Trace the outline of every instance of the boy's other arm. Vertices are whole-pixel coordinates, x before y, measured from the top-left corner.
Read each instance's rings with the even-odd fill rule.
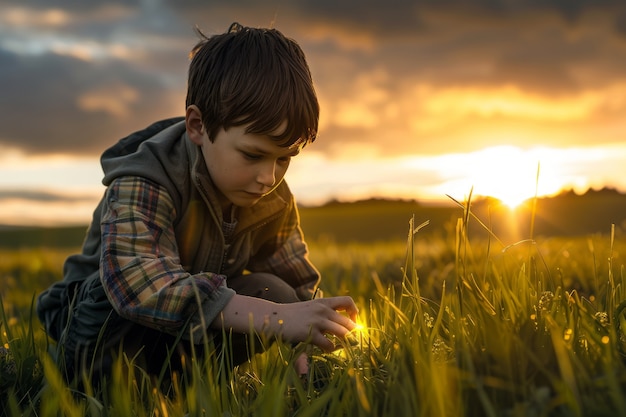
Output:
[[[125,177],[114,181],[107,191],[107,198],[101,222],[102,242],[102,256],[100,266],[101,278],[104,290],[115,311],[126,319],[160,331],[177,334],[188,325],[191,332],[184,331],[183,337],[196,341],[202,340],[206,328],[223,309],[235,292],[226,286],[225,277],[214,272],[190,273],[181,266],[173,226],[175,215],[173,202],[165,189],[145,179],[134,177]]]
[[[275,238],[265,249],[251,259],[247,267],[252,272],[269,272],[279,277],[292,286],[301,300],[311,299],[320,279],[319,272],[308,258],[308,250],[299,222],[297,210],[295,204],[276,233]]]
[[[335,345],[324,334],[330,334],[343,338],[356,326],[355,322],[358,310],[352,298],[348,296],[332,297],[285,304],[276,303],[258,298],[235,294],[230,300],[220,314],[211,324],[211,328],[223,328],[239,333],[250,333],[251,327],[256,333],[269,337],[279,337],[288,342],[309,342],[328,352],[335,350]],[[347,316],[339,312],[344,311]]]

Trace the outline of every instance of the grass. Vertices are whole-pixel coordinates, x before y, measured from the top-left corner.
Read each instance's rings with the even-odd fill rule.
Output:
[[[303,381],[294,373],[293,361],[307,347],[299,346],[296,351],[281,343],[232,372],[227,372],[220,351],[209,355],[205,362],[193,360],[192,375],[185,381],[174,380],[167,391],[159,390],[151,379],[126,370],[134,368],[132,360],[118,362],[109,390],[77,392],[66,386],[46,354],[48,341],[30,311],[33,294],[60,277],[64,254],[47,251],[4,252],[0,266],[2,310],[0,329],[0,395],[1,413],[13,416],[100,416],[174,416],[195,415],[250,416],[599,416],[626,415],[626,300],[623,259],[626,247],[621,231],[608,226],[608,234],[573,238],[545,237],[505,243],[487,232],[470,234],[468,224],[475,221],[467,209],[457,223],[435,238],[423,239],[413,219],[409,223],[407,240],[362,244],[344,244],[321,240],[310,244],[312,258],[325,278],[323,288],[326,294],[351,294],[358,302],[362,327],[343,343],[343,348],[330,355],[312,349],[309,376]]]

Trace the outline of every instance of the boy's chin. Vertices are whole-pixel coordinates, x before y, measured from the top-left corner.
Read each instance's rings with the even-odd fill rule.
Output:
[[[264,196],[259,196],[245,195],[245,196],[238,198],[234,198],[230,200],[235,206],[243,208],[248,208],[253,206],[257,204],[263,197]]]

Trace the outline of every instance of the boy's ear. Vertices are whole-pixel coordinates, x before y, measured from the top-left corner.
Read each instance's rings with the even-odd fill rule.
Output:
[[[195,144],[199,146],[203,145],[203,140],[205,132],[202,120],[202,115],[200,109],[195,105],[190,105],[186,110],[185,120],[187,133],[191,141]]]

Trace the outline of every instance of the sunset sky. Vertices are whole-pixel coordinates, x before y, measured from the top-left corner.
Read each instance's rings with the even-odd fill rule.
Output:
[[[317,204],[331,199],[352,200],[375,196],[449,202],[447,194],[462,201],[473,187],[474,195],[491,195],[511,202],[533,196],[539,170],[538,194],[547,196],[565,188],[583,192],[589,188],[613,187],[626,192],[626,3],[622,0],[434,0],[342,1],[338,0],[198,1],[82,1],[4,0],[0,5],[0,224],[50,224],[87,223],[102,191],[99,153],[122,137],[161,118],[183,114],[189,51],[197,40],[193,30],[196,25],[208,34],[223,33],[234,20],[248,26],[274,27],[298,41],[307,55],[322,109],[318,140],[293,161],[286,178],[300,203]]]

